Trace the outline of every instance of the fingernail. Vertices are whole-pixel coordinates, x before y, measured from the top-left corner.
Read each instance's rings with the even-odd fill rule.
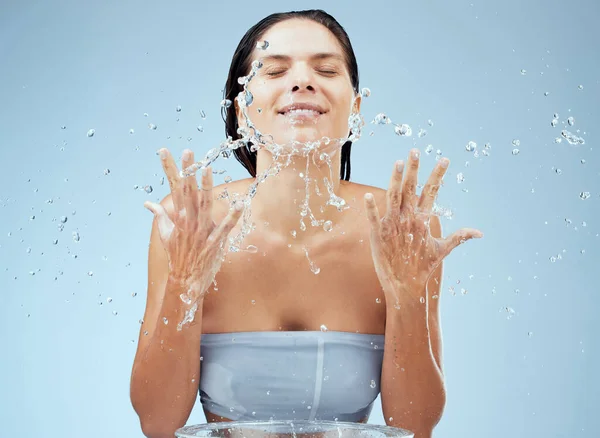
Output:
[[[403,161],[398,161],[396,164],[396,168],[398,172],[402,172],[404,167],[404,165]]]
[[[449,160],[445,158],[440,161],[440,164],[442,168],[447,168],[449,164]]]
[[[416,150],[412,152],[412,157],[415,161],[416,160],[418,159],[420,154],[418,150]]]
[[[207,176],[208,174],[208,169],[205,167],[206,168],[202,168],[202,172],[201,173],[203,177]]]
[[[165,149],[161,149],[159,152],[159,154],[160,158],[164,159],[165,157],[166,159],[167,153]]]

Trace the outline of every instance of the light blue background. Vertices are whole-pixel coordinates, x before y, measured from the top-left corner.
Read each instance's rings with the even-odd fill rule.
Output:
[[[597,1],[394,1],[358,2],[310,1],[212,2],[107,1],[103,2],[3,0],[0,6],[0,141],[2,168],[0,175],[0,260],[2,356],[0,383],[0,436],[89,437],[142,437],[139,424],[129,400],[129,381],[146,294],[147,250],[152,214],[142,207],[145,200],[159,201],[169,192],[155,150],[167,145],[177,157],[188,146],[200,156],[225,138],[219,105],[231,57],[240,38],[251,25],[272,12],[319,7],[334,15],[348,31],[358,58],[362,86],[373,90],[362,109],[367,120],[384,111],[393,121],[412,125],[412,138],[397,138],[392,130],[370,125],[352,152],[352,181],[386,188],[394,160],[406,157],[410,147],[432,145],[452,161],[437,203],[454,210],[454,218],[442,220],[445,235],[467,225],[484,230],[485,238],[460,247],[446,259],[441,301],[448,400],[435,437],[596,437],[599,432],[600,381],[595,365],[599,360],[596,317],[600,184],[596,126],[600,118]],[[570,115],[587,144],[577,147],[553,143]],[[469,140],[492,145],[491,156],[476,158],[464,149]],[[233,178],[247,177],[244,169],[233,159],[214,166]],[[423,184],[436,158],[423,153],[420,180]],[[199,401],[187,424],[206,422]],[[378,400],[369,422],[385,424]],[[512,139],[520,139],[520,155],[512,156]],[[69,217],[63,232],[57,230],[62,215]],[[559,126],[551,128],[552,114],[559,113]],[[423,139],[415,136],[421,126],[429,132]],[[152,184],[152,194],[133,188]],[[581,191],[590,191],[591,199],[578,199]],[[459,171],[466,177],[461,185],[455,179]],[[82,236],[78,243],[72,239],[74,230]],[[509,320],[508,306],[516,312]]]

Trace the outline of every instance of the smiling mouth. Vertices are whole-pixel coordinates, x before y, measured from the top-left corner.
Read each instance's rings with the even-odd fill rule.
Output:
[[[320,116],[324,114],[324,113],[315,110],[303,109],[293,109],[285,112],[280,112],[279,114],[287,117],[302,118],[315,118]]]

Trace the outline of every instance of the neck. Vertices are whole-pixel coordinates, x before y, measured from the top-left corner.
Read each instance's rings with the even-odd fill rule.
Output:
[[[288,157],[278,159],[282,167],[277,175],[267,177],[263,182],[258,185],[256,194],[252,203],[252,215],[255,222],[268,222],[267,231],[283,236],[289,236],[295,229],[296,235],[296,241],[300,243],[323,232],[323,225],[315,227],[311,225],[311,213],[317,221],[326,221],[330,220],[335,223],[339,213],[336,206],[326,204],[330,198],[330,191],[339,196],[340,182],[341,150],[338,150],[335,154],[331,154],[330,165],[317,159],[313,160],[312,156],[292,156],[288,164]],[[257,152],[257,176],[261,175],[274,165],[272,154],[267,150],[260,148]],[[307,214],[303,219],[301,215],[302,210],[306,210]],[[305,225],[305,232],[301,228],[301,218]],[[304,180],[308,175],[310,179],[308,183]]]

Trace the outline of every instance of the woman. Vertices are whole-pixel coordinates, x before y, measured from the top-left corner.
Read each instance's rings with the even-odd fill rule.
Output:
[[[402,161],[395,163],[388,191],[350,182],[350,142],[336,152],[329,150],[332,169],[340,169],[340,179],[318,160],[297,156],[275,176],[262,181],[252,201],[252,221],[256,227],[243,241],[258,248],[257,252],[230,252],[221,265],[222,246],[229,233],[240,233],[241,203],[231,209],[229,201],[212,196],[212,172],[203,172],[200,191],[194,178],[180,178],[173,158],[165,148],[160,155],[172,192],[159,205],[148,202],[144,205],[155,214],[149,247],[148,300],[132,374],[131,397],[146,437],[170,436],[187,421],[199,390],[207,421],[312,419],[366,422],[380,390],[386,424],[411,430],[417,438],[430,437],[445,405],[438,304],[443,258],[463,241],[483,235],[476,229],[463,229],[443,240],[438,217],[430,213],[449,160],[440,159],[419,197],[416,193],[418,150],[412,150],[404,173]],[[273,14],[252,27],[242,39],[233,58],[225,91],[231,101],[242,89],[236,78],[249,74],[252,61],[262,59],[263,65],[248,86],[254,99],[246,114],[261,132],[271,134],[276,144],[348,137],[348,116],[360,109],[357,63],[348,36],[335,19],[321,10]],[[348,208],[341,210],[312,195],[306,205],[320,220],[331,221],[334,230],[327,232],[320,227],[299,230],[299,207],[305,200],[305,182],[298,172],[315,175],[337,195],[345,200]],[[228,193],[244,193],[273,162],[273,154],[266,148],[247,148],[234,151],[252,177],[227,184]],[[226,110],[226,134],[237,139],[237,128],[248,126],[238,101]],[[186,150],[181,161],[184,169],[195,163],[193,152]],[[308,269],[306,247],[320,270]]]

